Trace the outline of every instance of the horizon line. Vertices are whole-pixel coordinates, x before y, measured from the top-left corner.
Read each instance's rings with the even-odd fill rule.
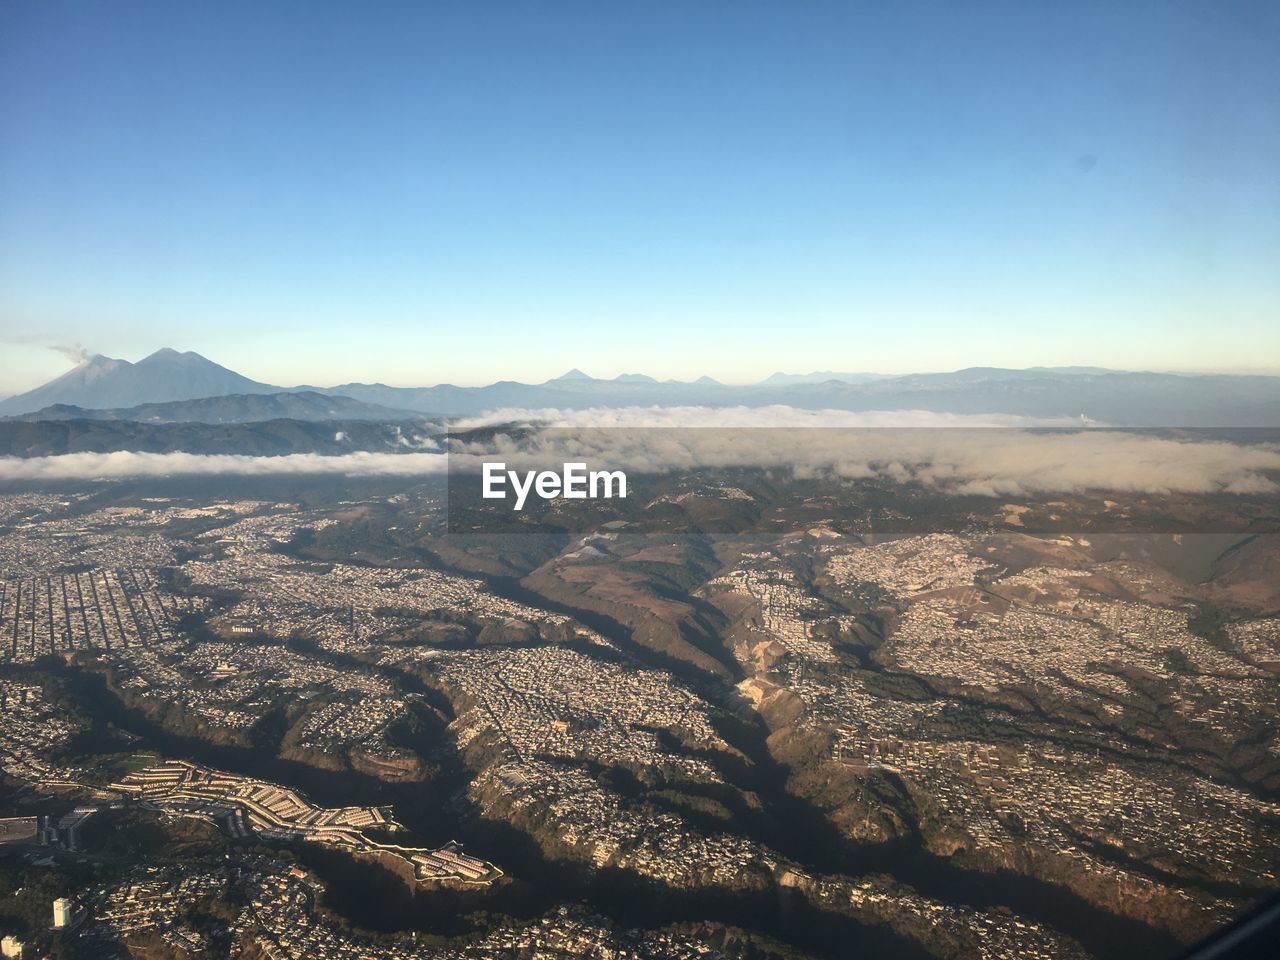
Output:
[[[166,346],[155,349],[134,360],[47,343],[45,348],[73,360],[73,349],[80,357],[61,373],[32,387],[15,390],[7,386],[0,390],[0,401],[20,396],[56,380],[95,359],[114,360],[132,365],[155,356],[165,354],[192,355],[264,385],[278,388],[281,392],[295,392],[309,389],[332,390],[348,385],[389,387],[395,389],[426,389],[449,386],[465,389],[478,389],[502,383],[517,383],[528,386],[538,386],[564,380],[589,380],[593,382],[609,383],[632,377],[647,377],[653,386],[694,384],[703,379],[713,380],[716,385],[727,387],[763,387],[774,377],[812,377],[830,373],[829,381],[841,382],[841,376],[874,377],[884,379],[951,374],[984,369],[1019,372],[1089,370],[1118,374],[1142,374],[1184,376],[1209,376],[1270,377],[1280,376],[1280,366],[1209,368],[1196,367],[1148,369],[1108,366],[1090,363],[1036,364],[1025,366],[1004,366],[993,364],[971,364],[948,369],[915,369],[893,372],[882,370],[814,370],[795,372],[780,369],[755,380],[722,379],[706,373],[691,379],[665,378],[625,368],[612,376],[595,376],[574,365],[559,375],[538,379],[519,379],[513,376],[500,376],[484,381],[426,380],[415,382],[392,381],[376,379],[350,379],[328,385],[314,380],[285,385],[259,380],[239,370],[224,365],[194,350],[182,350]]]

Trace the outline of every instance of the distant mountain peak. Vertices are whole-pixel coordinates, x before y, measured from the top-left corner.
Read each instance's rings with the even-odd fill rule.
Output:
[[[100,355],[91,356],[66,373],[40,387],[0,402],[0,414],[23,414],[58,404],[67,404],[86,409],[121,409],[143,404],[181,401],[235,394],[255,394],[276,392],[279,388],[256,382],[192,352],[182,353],[166,346],[136,363]]]
[[[141,364],[166,364],[205,365],[222,369],[226,369],[194,351],[180,351],[167,347],[158,349],[136,363]]]
[[[806,374],[790,374],[778,371],[760,382],[764,386],[787,387],[802,384],[823,384],[835,382],[850,384],[861,384],[889,378],[880,374],[864,372],[814,371]]]
[[[702,375],[693,382],[696,384],[706,386],[721,386],[720,382],[708,375]]]
[[[590,380],[595,379],[577,368],[572,368],[564,374],[553,379],[558,381],[575,380]]]
[[[654,378],[644,374],[636,373],[621,374],[614,378],[614,382],[625,383],[658,383]]]

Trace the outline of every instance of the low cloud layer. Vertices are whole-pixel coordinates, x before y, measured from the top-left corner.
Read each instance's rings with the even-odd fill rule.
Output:
[[[104,479],[149,476],[235,475],[240,476],[301,475],[329,475],[416,476],[445,473],[448,458],[438,453],[383,453],[361,452],[332,456],[310,453],[275,456],[205,455],[178,452],[161,454],[119,451],[108,453],[80,453],[31,458],[0,457],[0,480],[41,480]]]
[[[880,478],[900,482],[916,482],[948,493],[999,496],[1078,493],[1088,490],[1169,494],[1273,494],[1280,491],[1272,476],[1280,474],[1280,448],[1273,444],[1244,445],[1210,439],[1184,440],[1104,430],[1038,432],[1005,428],[841,428],[805,429],[789,426],[781,428],[669,429],[544,429],[529,435],[502,435],[481,445],[457,442],[452,452],[455,470],[501,456],[514,468],[553,468],[563,461],[586,461],[591,469],[619,469],[644,474],[712,468],[757,467],[786,470],[800,477],[831,475],[852,479]]]
[[[453,424],[457,428],[499,423],[542,424],[475,443],[453,439],[449,458],[432,452],[362,452],[331,456],[309,453],[266,457],[177,453],[82,453],[36,458],[0,458],[0,480],[34,481],[148,476],[271,475],[429,476],[449,469],[478,470],[482,461],[504,460],[512,469],[558,469],[563,462],[585,461],[591,469],[621,469],[636,474],[757,466],[803,477],[822,475],[915,482],[950,493],[1009,496],[1100,491],[1200,494],[1275,494],[1280,492],[1280,447],[1273,443],[1243,444],[1206,437],[1179,439],[1106,430],[1033,430],[1038,423],[1012,417],[969,417],[910,411],[855,413],[799,410],[788,407],[753,408],[655,407],[572,411],[507,410]]]
[[[1042,419],[1013,415],[991,414],[959,414],[920,410],[849,411],[830,409],[803,409],[786,405],[709,407],[709,406],[665,406],[597,407],[581,409],[540,408],[504,408],[450,422],[455,431],[502,424],[524,424],[571,428],[911,428],[974,428],[997,427],[1078,426],[1080,422],[1068,419]]]

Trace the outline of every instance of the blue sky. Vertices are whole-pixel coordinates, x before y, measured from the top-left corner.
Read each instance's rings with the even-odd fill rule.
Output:
[[[0,394],[29,388],[69,366],[50,344],[135,359],[163,345],[195,350],[253,377],[282,384],[381,380],[397,384],[547,379],[574,365],[600,377],[629,371],[739,381],[815,369],[898,371],[1072,363],[1153,369],[1280,370],[1280,8],[1273,3],[695,3],[237,3],[8,1],[0,18]]]

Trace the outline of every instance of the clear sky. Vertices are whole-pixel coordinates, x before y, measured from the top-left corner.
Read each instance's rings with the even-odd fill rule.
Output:
[[[0,394],[26,389],[69,367],[51,344],[136,359],[163,345],[195,350],[257,379],[284,384],[382,380],[394,384],[546,379],[576,365],[599,377],[630,371],[746,382],[780,370],[934,370],[981,364],[1275,371],[1280,367],[1280,3],[1261,2],[696,2],[234,2],[5,0],[0,22]]]

